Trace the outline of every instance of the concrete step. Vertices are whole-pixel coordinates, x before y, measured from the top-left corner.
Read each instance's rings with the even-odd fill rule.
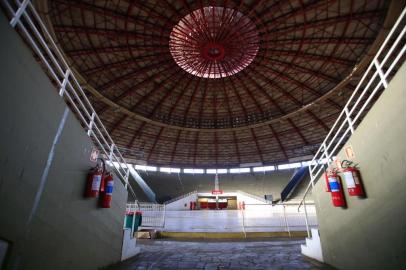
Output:
[[[131,236],[131,229],[124,229],[123,234],[123,239],[122,250],[121,259],[122,261],[134,256],[140,253],[140,247],[137,246],[137,240],[136,238]]]
[[[306,238],[306,245],[301,245],[301,250],[302,254],[309,257],[317,260],[321,262],[324,262],[322,252],[321,244],[318,230],[317,229],[313,229],[311,230],[312,234],[312,238]]]

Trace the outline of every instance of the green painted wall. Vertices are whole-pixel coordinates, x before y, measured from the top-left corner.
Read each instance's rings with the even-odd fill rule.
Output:
[[[120,181],[116,181],[112,209],[101,209],[96,207],[96,200],[83,199],[83,193],[88,169],[95,165],[88,160],[93,145],[74,115],[70,112],[58,143],[38,209],[30,225],[27,223],[52,144],[66,105],[58,95],[56,90],[17,33],[8,24],[3,14],[0,12],[0,31],[1,35],[0,50],[0,88],[1,100],[0,113],[1,117],[0,124],[0,238],[6,239],[12,243],[12,249],[5,268],[14,270],[27,269],[95,269],[120,260],[121,252],[123,218],[127,197],[127,193]]]
[[[324,258],[326,262],[340,269],[406,269],[406,145],[405,141],[406,127],[406,65],[403,65],[384,92],[366,116],[350,139],[347,144],[352,145],[355,153],[355,160],[359,165],[367,195],[367,199],[361,199],[349,196],[346,190],[345,194],[349,209],[332,208],[331,198],[329,193],[324,192],[324,180],[318,181],[315,187],[314,195],[316,199],[318,217]],[[343,160],[346,156],[341,151],[338,157]]]

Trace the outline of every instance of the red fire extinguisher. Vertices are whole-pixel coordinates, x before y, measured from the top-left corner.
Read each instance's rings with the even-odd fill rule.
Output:
[[[87,182],[86,186],[85,197],[92,198],[94,198],[98,196],[100,188],[101,183],[103,178],[105,165],[104,166],[104,161],[101,159],[103,165],[101,166],[98,164],[93,168],[90,171],[87,178]]]
[[[348,192],[350,196],[354,196],[365,197],[365,192],[363,187],[362,180],[360,173],[360,172],[353,163],[352,161],[344,160],[343,159],[342,165],[344,177],[347,186]]]
[[[345,197],[343,191],[342,182],[340,177],[337,173],[337,170],[333,170],[328,174],[328,178],[329,186],[332,198],[333,205],[336,207],[346,207],[346,202]]]
[[[104,191],[102,194],[101,203],[101,207],[104,208],[110,208],[111,206],[112,196],[114,184],[114,181],[113,176],[111,172],[107,172],[104,179]]]

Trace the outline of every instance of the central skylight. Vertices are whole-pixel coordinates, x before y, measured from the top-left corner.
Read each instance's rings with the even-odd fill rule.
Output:
[[[171,32],[169,45],[170,51],[176,63],[187,72],[199,77],[208,78],[223,78],[238,73],[249,65],[254,59],[259,49],[259,37],[257,29],[254,23],[247,17],[235,10],[228,8],[210,6],[195,10],[180,20]]]

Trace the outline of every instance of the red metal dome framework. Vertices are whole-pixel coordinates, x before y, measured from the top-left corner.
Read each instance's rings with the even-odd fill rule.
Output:
[[[176,63],[187,72],[200,77],[209,78],[223,78],[238,73],[249,65],[255,57],[259,48],[259,39],[258,32],[254,23],[248,18],[236,10],[220,7],[215,7],[209,6],[194,11],[183,18],[179,22],[173,29],[170,35],[169,48],[172,55]]]
[[[172,0],[140,1],[77,1],[57,0],[47,2],[47,18],[59,44],[86,85],[96,109],[115,140],[124,151],[127,158],[156,165],[207,167],[234,166],[245,163],[273,164],[312,154],[322,141],[353,89],[355,66],[361,67],[368,51],[382,29],[390,2],[376,0],[308,1],[185,1]]]

